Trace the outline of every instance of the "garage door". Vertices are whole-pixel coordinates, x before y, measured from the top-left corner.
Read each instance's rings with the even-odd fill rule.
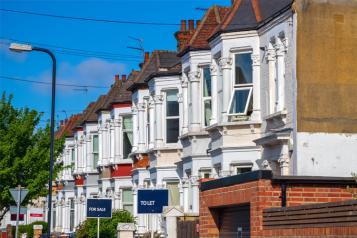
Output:
[[[245,206],[240,206],[228,207],[220,208],[219,215],[219,231],[220,237],[228,238],[232,237],[233,238],[246,238],[250,237],[250,205],[243,205]]]

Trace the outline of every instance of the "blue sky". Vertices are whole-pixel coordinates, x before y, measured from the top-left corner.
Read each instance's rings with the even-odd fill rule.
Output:
[[[138,64],[142,59],[140,52],[127,48],[127,46],[137,46],[137,42],[131,40],[129,36],[143,39],[145,51],[151,51],[155,49],[176,50],[176,44],[174,33],[180,26],[161,26],[124,24],[93,22],[28,15],[0,11],[0,76],[8,76],[27,80],[44,81],[49,82],[51,78],[51,61],[47,55],[39,52],[23,53],[13,53],[8,50],[8,43],[16,40],[34,43],[39,46],[55,50],[57,61],[57,77],[58,83],[89,85],[108,87],[113,83],[115,74],[127,74],[133,69],[138,69]],[[207,8],[213,4],[229,6],[231,0],[170,0],[138,1],[134,0],[98,1],[70,1],[66,0],[58,1],[18,1],[14,0],[8,1],[0,0],[0,8],[41,13],[89,18],[152,22],[175,23],[179,24],[181,19],[200,19],[204,12],[195,8]],[[45,113],[41,125],[50,117],[50,86],[17,81],[0,78],[0,91],[14,94],[14,105],[18,107],[27,106]],[[59,120],[83,110],[89,102],[96,100],[99,95],[107,92],[109,88],[90,88],[86,91],[68,87],[58,87],[56,101],[56,119]],[[51,47],[56,46],[91,51],[107,52],[113,54],[110,59],[99,58],[97,54],[93,55],[79,56],[64,54],[63,49]]]

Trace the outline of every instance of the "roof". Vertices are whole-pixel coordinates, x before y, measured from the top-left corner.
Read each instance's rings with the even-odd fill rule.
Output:
[[[97,110],[101,107],[102,107],[106,97],[105,95],[100,95],[97,100],[96,102],[92,102],[88,104],[87,108],[83,111],[82,116],[78,122],[76,127],[81,127],[84,123],[89,122],[95,122],[98,120],[98,116],[96,113]]]
[[[158,50],[154,50],[147,62],[143,65],[141,70],[131,86],[127,90],[133,91],[137,89],[142,86],[147,86],[146,79],[150,77],[152,75],[156,73],[162,72],[166,72],[166,73],[170,70],[174,70],[175,66],[176,66],[180,63],[180,59],[177,55],[177,51]]]
[[[75,126],[76,126],[78,121],[81,117],[81,114],[74,114],[76,115],[72,115],[63,125],[62,124],[56,134],[56,138],[65,137],[72,137],[73,135],[73,130]]]
[[[137,76],[140,72],[133,70],[132,71],[129,75],[127,80],[124,81],[120,80],[116,80],[115,83],[114,83],[106,96],[106,98],[102,106],[95,111],[97,112],[103,110],[110,110],[112,105],[112,104],[121,103],[127,103],[131,102],[131,92],[127,90],[129,86],[131,86],[133,82],[133,81]]]
[[[258,29],[280,14],[290,9],[292,4],[295,0],[235,0],[231,8],[223,20],[212,35],[210,39],[219,34],[225,32],[237,31],[250,30]]]
[[[222,21],[230,9],[229,7],[215,6],[209,8],[196,29],[193,35],[189,41],[186,47],[183,48],[178,55],[181,56],[191,50],[200,50],[209,49],[208,38],[213,34],[217,27]]]

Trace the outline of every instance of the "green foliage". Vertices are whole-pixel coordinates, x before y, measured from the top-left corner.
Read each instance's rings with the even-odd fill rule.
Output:
[[[0,221],[10,206],[15,204],[10,194],[9,189],[20,185],[29,189],[29,192],[23,204],[27,203],[29,200],[46,195],[47,191],[45,186],[48,182],[49,172],[49,167],[50,129],[48,123],[45,128],[39,128],[38,125],[42,115],[36,111],[25,108],[15,108],[12,104],[12,94],[7,98],[4,92],[0,102]],[[56,158],[62,152],[64,139],[56,140],[55,147],[55,154]],[[55,165],[54,172],[54,178],[61,168],[60,165]]]
[[[112,214],[112,218],[110,219],[100,219],[100,237],[103,238],[111,238],[116,237],[116,230],[118,223],[133,223],[134,219],[130,212],[123,210],[114,210]],[[97,236],[97,219],[93,218],[88,218],[87,220],[82,223],[78,228],[77,226],[76,234],[76,238],[96,238]]]
[[[27,234],[27,238],[33,238],[33,226],[36,225],[42,225],[43,229],[42,230],[42,234],[48,233],[47,232],[47,222],[39,221],[37,221],[27,225],[19,225],[19,237],[21,237],[21,233],[22,234],[26,233]],[[13,225],[12,230],[13,237],[15,237],[15,233],[16,227],[14,226]]]

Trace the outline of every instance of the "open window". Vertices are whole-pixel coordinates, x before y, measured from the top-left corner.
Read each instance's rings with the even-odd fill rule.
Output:
[[[233,92],[230,101],[228,111],[228,115],[237,115],[248,116],[253,112],[252,103],[253,100],[252,95],[253,84],[252,73],[252,65],[251,52],[242,53],[235,54],[234,60],[235,58],[234,64],[235,63],[234,73]]]
[[[129,155],[131,153],[133,142],[133,126],[132,117],[131,115],[129,116],[123,116],[122,121],[122,130],[123,152],[123,158],[126,159]]]
[[[211,75],[209,66],[206,66],[202,68],[202,77],[203,75],[202,82],[202,100],[203,116],[203,120],[204,126],[208,126],[209,125],[212,113],[211,102]]]

